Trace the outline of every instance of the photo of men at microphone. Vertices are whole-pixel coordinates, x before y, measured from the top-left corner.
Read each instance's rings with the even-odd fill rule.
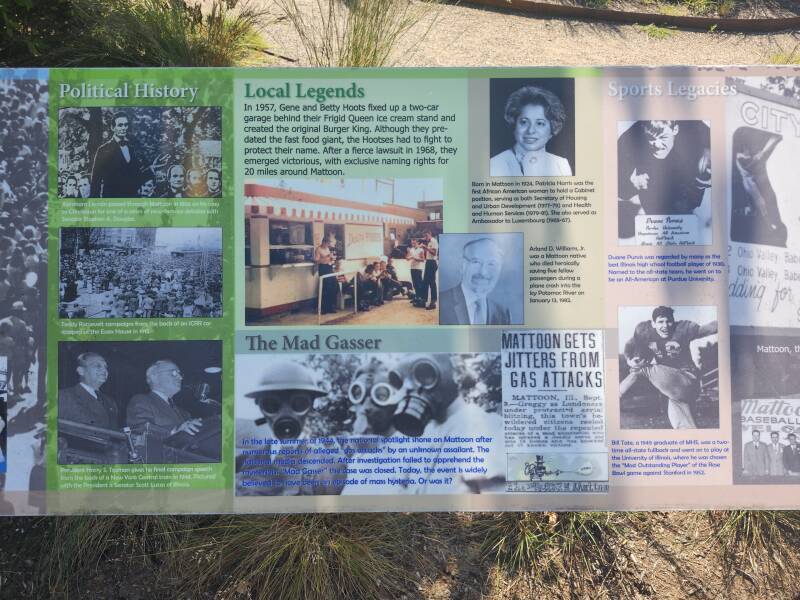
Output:
[[[155,342],[63,342],[59,344],[58,395],[58,464],[180,464],[221,462],[221,419],[222,397],[221,341],[159,341]]]

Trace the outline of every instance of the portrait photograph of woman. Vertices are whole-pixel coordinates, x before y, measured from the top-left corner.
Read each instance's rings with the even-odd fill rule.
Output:
[[[572,176],[574,172],[574,79],[490,79],[490,175],[497,177],[513,177]]]

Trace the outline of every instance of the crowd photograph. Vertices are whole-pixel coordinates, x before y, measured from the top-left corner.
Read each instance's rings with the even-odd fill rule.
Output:
[[[575,174],[575,102],[574,79],[565,78],[561,79],[548,78],[534,79],[505,78],[501,79],[490,79],[490,154],[489,175],[495,177],[520,177],[571,176]]]
[[[221,406],[222,396],[221,341],[105,342],[60,342],[58,352],[58,464],[192,463],[221,461]]]
[[[619,382],[620,421],[622,429],[715,429],[719,427],[719,387],[717,321],[716,306],[661,306],[628,306],[619,308]]]
[[[43,79],[0,79],[0,361],[6,365],[4,416],[4,453],[9,467],[1,482],[6,490],[44,490],[43,448],[46,400],[46,308],[48,172],[47,168],[48,86]],[[35,512],[43,508],[32,499],[31,506],[22,509]]]
[[[217,107],[84,107],[59,109],[58,190],[60,198],[136,198],[140,197],[181,198],[220,197],[222,193],[221,109]]]
[[[502,411],[500,354],[494,353],[468,354],[416,353],[408,354],[333,354],[283,355],[266,362],[259,354],[237,356],[236,382],[237,495],[311,495],[476,493],[503,492],[506,478]],[[358,464],[357,456],[386,456],[380,447],[404,437],[406,447],[425,446],[430,463],[450,463],[441,443],[430,443],[430,439],[465,435],[486,437],[485,444],[492,448],[480,472],[461,472],[445,484],[429,473],[411,484],[346,484],[339,458]],[[295,476],[293,465],[304,465],[303,453],[316,457],[323,454],[333,459],[301,479]],[[248,440],[263,440],[255,448]]]
[[[220,228],[201,227],[197,228],[62,228],[60,243],[59,316],[64,319],[79,318],[165,318],[222,317],[222,232]]]

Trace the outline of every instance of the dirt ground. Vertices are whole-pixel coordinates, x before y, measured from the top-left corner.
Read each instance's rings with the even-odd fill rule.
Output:
[[[529,567],[513,570],[504,568],[481,552],[482,530],[517,515],[473,514],[423,514],[407,516],[400,561],[404,574],[401,591],[368,596],[370,600],[401,598],[405,600],[507,600],[540,599],[721,600],[800,600],[800,583],[796,575],[800,566],[796,536],[760,548],[729,547],[730,536],[721,536],[713,525],[717,513],[677,512],[673,513],[632,513],[612,518],[618,531],[581,556],[572,554],[563,546],[537,562],[536,573]],[[0,598],[20,600],[49,597],[101,600],[155,600],[168,599],[249,600],[253,598],[279,598],[265,590],[254,590],[247,584],[212,587],[190,594],[180,591],[192,574],[175,567],[172,551],[144,558],[139,551],[112,545],[103,557],[67,572],[72,587],[57,594],[46,593],[46,582],[52,573],[43,569],[42,556],[53,542],[47,519],[15,518],[2,520],[0,528],[4,549],[0,554]],[[368,598],[344,589],[331,587],[329,600]],[[190,540],[186,552],[201,560]],[[375,527],[381,527],[381,516],[375,515]]]
[[[666,29],[662,40],[654,38],[640,25],[624,25],[571,20],[536,18],[522,13],[465,4],[443,3],[428,11],[418,25],[413,28],[392,55],[391,64],[395,66],[557,66],[648,65],[724,65],[767,64],[775,61],[775,54],[789,53],[800,48],[800,33],[757,34],[715,33]],[[263,31],[273,52],[287,58],[267,57],[265,63],[283,66],[302,66],[310,64],[291,25],[276,8],[270,8],[277,21]],[[768,0],[750,0],[738,16],[796,15],[800,13],[800,7],[797,3]],[[652,9],[653,3],[614,2],[613,6]],[[318,0],[297,0],[297,4],[309,11]]]

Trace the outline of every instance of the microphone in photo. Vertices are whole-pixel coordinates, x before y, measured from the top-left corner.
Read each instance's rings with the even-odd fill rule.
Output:
[[[193,385],[183,385],[182,388],[186,390],[190,390],[194,399],[200,403],[208,405],[221,406],[221,403],[209,397],[211,391],[211,387],[208,383],[203,382]]]

